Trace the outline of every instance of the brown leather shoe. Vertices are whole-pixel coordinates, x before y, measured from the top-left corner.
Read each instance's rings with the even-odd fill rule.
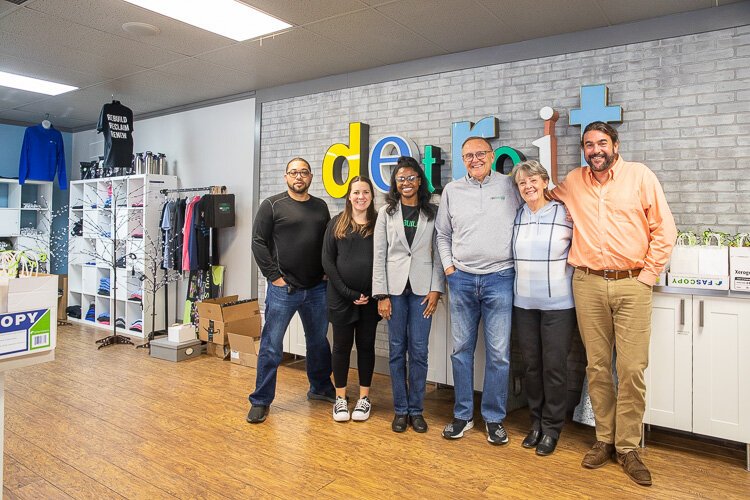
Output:
[[[623,467],[623,469],[627,476],[636,483],[643,486],[648,486],[652,485],[652,480],[651,475],[648,469],[642,461],[636,449],[625,453],[617,453],[617,460]]]
[[[582,466],[587,468],[594,469],[604,466],[612,459],[615,452],[615,448],[614,444],[605,443],[601,441],[597,441],[592,448],[584,457],[582,461]]]

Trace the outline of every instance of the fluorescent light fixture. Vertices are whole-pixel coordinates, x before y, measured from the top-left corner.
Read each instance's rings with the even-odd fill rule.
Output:
[[[237,41],[242,41],[286,29],[291,25],[259,11],[245,4],[235,0],[124,0],[130,3],[214,33],[224,36]]]
[[[0,86],[9,87],[27,91],[45,94],[54,96],[74,90],[78,90],[78,87],[71,86],[34,78],[14,74],[0,71]]]

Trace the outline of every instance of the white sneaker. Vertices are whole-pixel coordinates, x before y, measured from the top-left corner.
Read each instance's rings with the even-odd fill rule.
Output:
[[[352,420],[357,421],[365,421],[369,418],[371,409],[371,404],[369,399],[366,395],[358,400],[352,413]]]
[[[350,419],[350,415],[348,409],[348,404],[346,399],[342,397],[337,397],[335,402],[333,406],[333,419],[338,422],[345,422]]]

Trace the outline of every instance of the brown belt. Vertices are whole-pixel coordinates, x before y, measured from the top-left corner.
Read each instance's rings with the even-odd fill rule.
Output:
[[[637,277],[640,273],[642,269],[622,270],[597,270],[579,266],[576,268],[588,274],[591,274],[603,277],[606,280],[620,280],[618,279]]]

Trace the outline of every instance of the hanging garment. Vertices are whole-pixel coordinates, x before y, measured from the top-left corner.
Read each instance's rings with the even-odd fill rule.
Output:
[[[182,266],[182,271],[190,271],[190,258],[189,254],[190,244],[190,238],[193,231],[193,221],[192,221],[194,206],[200,198],[196,196],[187,203],[185,214],[185,222],[183,230]]]
[[[132,163],[133,143],[133,112],[116,100],[104,105],[101,110],[97,126],[97,132],[104,134],[104,167],[113,168],[123,168],[130,167]]]
[[[175,234],[173,242],[173,270],[182,271],[182,262],[183,234],[186,205],[186,199],[179,199],[175,204],[175,216],[174,218]]]
[[[234,227],[235,223],[235,194],[210,194],[203,197],[206,225],[212,228]]]
[[[166,201],[162,208],[161,226],[162,234],[162,247],[163,259],[160,267],[163,269],[171,269],[173,266],[173,257],[172,246],[171,244],[174,238],[173,222],[172,218],[174,210],[174,201]]]
[[[26,128],[24,136],[19,164],[19,184],[24,184],[26,180],[53,181],[57,174],[60,189],[67,189],[67,181],[64,146],[62,134],[52,126],[46,130],[41,124]]]

